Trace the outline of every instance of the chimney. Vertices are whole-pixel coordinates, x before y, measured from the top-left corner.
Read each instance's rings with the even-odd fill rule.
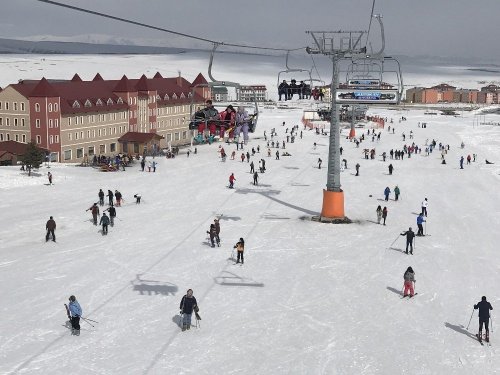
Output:
[[[176,78],[176,82],[178,86],[182,86],[181,73],[180,69],[179,71],[178,69],[178,77]]]

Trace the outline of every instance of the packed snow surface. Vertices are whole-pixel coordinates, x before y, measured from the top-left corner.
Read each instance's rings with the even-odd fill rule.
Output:
[[[62,164],[45,165],[29,177],[17,167],[0,167],[0,210],[3,224],[0,233],[0,374],[489,374],[500,373],[496,334],[500,277],[498,255],[500,144],[500,126],[474,126],[474,113],[465,112],[459,117],[424,114],[424,110],[397,111],[375,107],[369,111],[395,121],[384,129],[378,142],[365,134],[374,124],[356,130],[358,138],[364,131],[365,139],[357,149],[342,131],[341,144],[349,166],[341,175],[346,214],[354,223],[339,226],[311,221],[311,217],[320,214],[327,175],[329,137],[304,129],[300,122],[302,110],[262,109],[259,125],[243,152],[260,147],[260,152],[251,157],[257,170],[259,159],[266,159],[266,172],[259,175],[259,186],[253,186],[249,163],[239,158],[220,161],[219,144],[201,145],[188,158],[185,147],[175,159],[156,158],[157,172],[141,172],[138,161],[124,171],[104,173],[90,167]],[[108,235],[103,237],[85,210],[96,202],[99,188],[122,191],[125,200]],[[481,346],[473,336],[477,331],[477,311],[467,329],[473,307],[485,294],[494,307],[491,346]],[[381,154],[414,143],[423,148],[433,140],[450,146],[444,166],[438,149],[428,156],[423,152],[408,159],[382,161]],[[192,288],[200,306],[201,325],[183,333],[179,326],[179,303],[188,288]],[[405,239],[398,234],[412,226],[416,230],[416,216],[425,197],[429,202],[425,237],[417,237],[413,256],[404,254]],[[71,336],[64,307],[72,293],[79,299],[85,317],[97,321],[94,328],[81,320],[81,336]],[[290,156],[268,157],[264,130],[269,138],[273,127],[277,133],[273,140],[282,142],[294,124],[300,126],[294,143],[285,143]],[[416,297],[402,300],[403,273],[409,265],[416,271]],[[206,232],[214,219],[220,216],[222,247],[210,248]],[[234,245],[241,236],[246,241],[244,266],[236,265],[231,257]],[[57,223],[57,242],[45,242],[45,223],[52,214]],[[383,201],[383,189],[401,188],[400,201]],[[388,207],[387,226],[376,224],[376,206]],[[476,161],[459,169],[459,157],[477,154]],[[364,148],[376,148],[376,160],[364,160]],[[236,177],[235,190],[228,189],[228,177],[233,171]],[[47,185],[47,171],[53,174],[54,186]],[[228,156],[237,147],[223,144]],[[360,163],[360,176],[355,177],[354,164]],[[139,206],[132,196],[138,193],[143,197]],[[388,164],[393,163],[394,174],[388,175]],[[317,167],[318,157],[323,160],[322,170]]]

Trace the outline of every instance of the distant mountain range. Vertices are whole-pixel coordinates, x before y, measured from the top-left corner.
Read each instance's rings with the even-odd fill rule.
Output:
[[[132,45],[104,44],[77,42],[49,41],[30,41],[14,39],[8,39],[0,38],[0,54],[175,54],[184,53],[190,51],[196,51],[193,49],[166,47],[142,46]]]

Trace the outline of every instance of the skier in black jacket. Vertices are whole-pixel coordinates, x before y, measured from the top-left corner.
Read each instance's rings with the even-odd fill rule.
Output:
[[[100,189],[98,193],[99,201],[99,205],[102,206],[104,205],[104,199],[105,195],[102,189]]]
[[[411,226],[408,231],[401,233],[401,236],[405,236],[406,234],[406,254],[408,254],[408,247],[410,247],[410,254],[414,255],[413,254],[413,241],[415,237],[415,233],[413,232]]]
[[[197,302],[193,294],[193,290],[188,288],[186,295],[183,296],[180,305],[180,313],[183,317],[182,322],[182,331],[189,330],[191,325],[191,317],[194,309],[196,312],[198,308],[197,306]]]
[[[482,339],[482,328],[484,323],[486,334],[485,338],[486,342],[489,342],[489,321],[490,315],[489,310],[493,310],[491,304],[487,301],[485,296],[482,296],[481,301],[474,305],[474,309],[479,309],[479,332],[477,336],[480,342]]]

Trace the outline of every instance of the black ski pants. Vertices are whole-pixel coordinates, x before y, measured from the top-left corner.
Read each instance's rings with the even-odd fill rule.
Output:
[[[418,228],[417,236],[418,234],[418,236],[422,236],[424,235],[423,230],[423,225],[421,224],[417,224]]]
[[[244,262],[243,251],[237,251],[237,262],[235,263],[239,263],[240,262],[240,258],[241,260],[242,265]]]
[[[483,318],[479,317],[479,331],[482,331],[483,325],[484,324],[486,333],[489,333],[489,329],[488,324],[489,326],[489,318]]]
[[[47,241],[49,240],[50,236],[51,235],[52,235],[52,239],[55,243],[56,239],[54,231],[54,229],[47,229],[46,240]]]
[[[108,234],[108,224],[103,224],[102,227],[102,231],[103,235]]]
[[[71,324],[73,329],[78,330],[80,330],[80,326],[79,321],[80,321],[80,317],[71,317],[70,320]]]
[[[422,206],[422,209],[421,214],[425,215],[426,218],[427,216],[427,208]]]
[[[407,239],[406,246],[406,253],[408,253],[408,247],[410,247],[410,251],[412,254],[413,250],[413,241],[408,241]]]

